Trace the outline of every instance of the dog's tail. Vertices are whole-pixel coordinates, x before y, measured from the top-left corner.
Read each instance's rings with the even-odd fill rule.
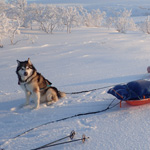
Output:
[[[56,93],[59,99],[65,97],[66,95],[66,93],[64,92],[59,91],[56,87],[51,87]]]
[[[59,91],[57,92],[58,98],[61,98],[66,97],[66,93],[64,92]]]

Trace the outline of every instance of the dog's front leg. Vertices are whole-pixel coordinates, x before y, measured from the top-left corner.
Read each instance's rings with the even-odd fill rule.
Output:
[[[23,105],[26,105],[24,106],[29,105],[30,98],[31,94],[31,92],[27,91],[25,92],[26,98],[26,103]]]
[[[40,102],[40,90],[37,88],[36,87],[33,91],[33,95],[35,104],[34,108],[37,109],[39,108]]]
[[[29,105],[30,98],[31,94],[31,92],[25,90],[26,102],[25,103],[20,105],[19,107],[22,108],[25,106]]]

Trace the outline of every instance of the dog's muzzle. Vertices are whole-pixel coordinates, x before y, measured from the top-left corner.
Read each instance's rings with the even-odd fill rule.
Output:
[[[29,74],[26,72],[24,72],[24,76],[27,76]]]

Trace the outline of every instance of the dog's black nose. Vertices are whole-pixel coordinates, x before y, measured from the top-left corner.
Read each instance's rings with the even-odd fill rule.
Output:
[[[24,72],[24,76],[27,76],[29,74],[26,72]]]

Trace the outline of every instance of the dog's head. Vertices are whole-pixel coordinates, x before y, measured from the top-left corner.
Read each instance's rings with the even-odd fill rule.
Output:
[[[33,66],[29,58],[28,59],[27,61],[21,61],[17,60],[18,65],[16,70],[17,76],[18,74],[19,81],[23,81],[24,82],[30,77],[31,77],[34,72],[35,71],[36,71],[35,67]]]

